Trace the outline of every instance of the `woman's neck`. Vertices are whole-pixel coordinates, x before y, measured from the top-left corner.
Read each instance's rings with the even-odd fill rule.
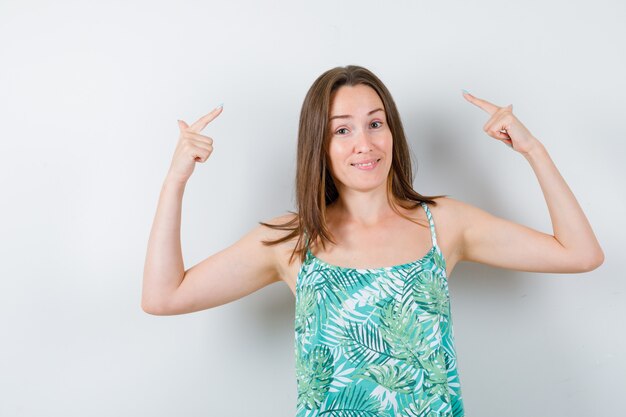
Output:
[[[367,227],[376,226],[393,216],[397,215],[393,210],[389,203],[386,193],[364,192],[357,192],[353,191],[344,195],[340,195],[336,201],[328,207],[327,217],[337,224],[352,224]]]

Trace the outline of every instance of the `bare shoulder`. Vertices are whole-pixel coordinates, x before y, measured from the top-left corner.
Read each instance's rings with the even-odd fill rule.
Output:
[[[428,205],[431,212],[432,213],[436,223],[441,223],[442,227],[449,226],[447,227],[456,229],[457,223],[461,220],[460,217],[463,214],[466,203],[451,197],[442,197],[435,199],[437,205],[430,204]]]
[[[463,254],[463,237],[468,219],[468,215],[472,210],[473,206],[452,197],[442,197],[435,199],[436,205],[430,204],[428,205],[434,221],[438,244],[444,254],[446,260],[449,277],[457,263],[461,261]]]
[[[469,226],[477,222],[488,221],[497,217],[492,214],[474,205],[449,197],[445,197],[437,199],[437,206],[430,209],[434,213],[441,212],[445,220],[445,223],[453,226],[457,233],[464,233]]]
[[[446,224],[454,224],[457,226],[464,223],[464,216],[476,216],[481,210],[472,205],[457,199],[447,196],[447,197],[436,198],[437,206],[429,205],[429,207],[435,216],[438,212],[444,219]]]
[[[270,225],[279,226],[286,226],[291,227],[296,225],[297,215],[289,212],[289,213],[280,214],[270,219],[266,220],[262,222]],[[265,236],[265,240],[274,240],[279,239],[289,234],[291,230],[282,230],[278,228],[274,228],[259,224],[257,229],[261,236]]]
[[[290,259],[297,242],[298,236],[294,236],[288,239],[269,246],[276,266],[278,277],[285,282],[292,288],[295,284],[295,276],[301,264],[297,256],[290,263]],[[263,240],[268,241],[274,241],[282,239],[291,234],[291,228],[297,226],[297,214],[289,212],[282,214],[263,222],[272,225],[284,225],[290,229],[283,230],[262,225],[259,225],[262,231]]]
[[[467,232],[471,225],[481,222],[486,222],[496,218],[492,214],[476,206],[451,197],[436,198],[437,206],[430,206],[432,214],[436,218],[440,218],[441,227],[445,230],[446,234],[462,241],[463,235]]]
[[[480,238],[480,236],[485,234],[484,230],[488,230],[501,224],[504,220],[481,208],[471,204],[449,197],[435,200],[439,203],[436,208],[432,208],[433,216],[437,217],[436,213],[440,212],[442,219],[441,223],[444,230],[445,239],[449,242],[453,254],[451,255],[456,261],[473,260],[468,254],[471,250],[470,243]],[[487,234],[494,235],[493,230]]]

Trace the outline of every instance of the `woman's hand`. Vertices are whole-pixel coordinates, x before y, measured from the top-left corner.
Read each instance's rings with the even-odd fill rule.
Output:
[[[221,105],[199,119],[189,127],[183,120],[178,120],[180,132],[179,140],[173,156],[172,162],[167,177],[172,180],[186,183],[193,172],[196,162],[205,162],[211,154],[213,150],[213,139],[199,133],[213,120],[222,112],[223,107]]]
[[[485,100],[476,97],[464,91],[464,98],[487,112],[491,117],[483,127],[483,130],[490,136],[506,144],[513,149],[523,154],[527,153],[536,145],[540,143],[516,117],[512,112],[512,104],[505,107],[499,107]]]

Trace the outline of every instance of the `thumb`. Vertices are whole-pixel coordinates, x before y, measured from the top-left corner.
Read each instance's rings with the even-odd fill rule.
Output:
[[[181,132],[189,127],[185,122],[181,120],[177,120],[179,128]]]
[[[513,107],[513,105],[511,104],[506,107],[509,108],[511,111]]]

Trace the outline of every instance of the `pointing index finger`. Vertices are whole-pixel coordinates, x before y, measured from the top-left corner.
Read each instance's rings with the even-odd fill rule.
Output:
[[[467,92],[462,93],[466,99],[470,102],[479,107],[491,115],[501,108],[485,100],[476,97]]]
[[[202,130],[213,120],[221,113],[223,109],[223,105],[220,105],[207,114],[203,116],[191,125],[190,129],[195,132],[199,132]]]

